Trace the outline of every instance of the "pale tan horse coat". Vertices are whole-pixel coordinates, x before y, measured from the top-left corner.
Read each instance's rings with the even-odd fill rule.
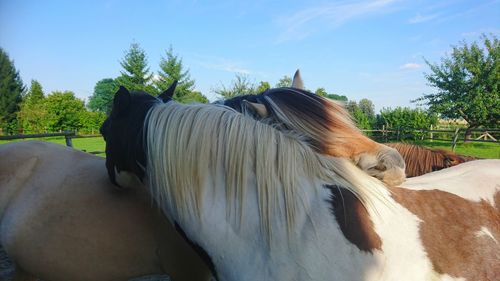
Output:
[[[179,235],[158,210],[152,207],[152,203],[143,187],[119,193],[109,181],[104,164],[104,159],[59,145],[35,141],[27,141],[0,145],[0,240],[5,250],[17,266],[15,280],[34,280],[34,276],[50,281],[65,280],[123,280],[144,275],[159,273],[167,273],[175,280],[208,280],[210,276],[209,270],[198,256]]]

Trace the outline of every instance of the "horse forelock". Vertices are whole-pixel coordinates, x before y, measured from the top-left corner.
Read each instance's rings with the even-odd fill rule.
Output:
[[[283,216],[289,235],[294,227],[296,214],[299,210],[309,213],[311,206],[307,206],[307,200],[301,197],[304,180],[335,184],[342,186],[358,197],[367,208],[374,206],[373,201],[379,199],[384,200],[386,194],[381,183],[365,174],[347,160],[329,157],[316,153],[303,141],[256,120],[223,107],[216,107],[208,105],[183,105],[172,102],[153,107],[146,118],[147,133],[148,177],[152,195],[163,208],[169,213],[182,221],[189,216],[200,216],[203,192],[207,185],[220,183],[225,186],[226,214],[237,224],[243,216],[245,202],[250,192],[256,192],[261,231],[270,240],[273,234],[273,221],[276,216]],[[256,182],[255,189],[250,189],[248,185],[252,176]],[[223,179],[213,178],[221,173],[222,168]],[[279,210],[280,203],[285,207]]]

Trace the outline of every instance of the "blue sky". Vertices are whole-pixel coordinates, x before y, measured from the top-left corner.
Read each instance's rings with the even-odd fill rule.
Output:
[[[276,1],[198,1],[194,0],[156,1],[34,1],[22,0],[14,1],[0,0],[0,47],[7,51],[26,84],[35,79],[41,83],[46,93],[56,90],[72,90],[82,99],[92,95],[94,84],[100,79],[119,76],[121,68],[119,62],[132,42],[138,42],[147,53],[151,70],[157,71],[160,58],[171,45],[196,81],[196,88],[213,100],[217,97],[210,91],[221,84],[229,84],[237,72],[248,75],[251,81],[268,81],[273,85],[284,75],[290,75],[300,67],[306,88],[313,89],[324,87],[328,92],[345,95],[354,100],[369,98],[375,103],[377,111],[383,107],[416,106],[409,101],[431,90],[426,84],[423,73],[428,71],[423,58],[435,63],[461,40],[471,41],[478,40],[481,33],[500,35],[500,0],[471,1],[451,0],[438,1],[416,0]]]

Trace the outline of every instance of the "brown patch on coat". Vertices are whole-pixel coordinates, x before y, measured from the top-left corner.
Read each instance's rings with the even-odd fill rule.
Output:
[[[453,194],[438,190],[412,190],[401,188],[391,188],[393,198],[400,204],[421,219],[420,230],[420,235],[424,247],[435,271],[441,274],[447,274],[453,277],[461,277],[470,280],[497,280],[500,275],[500,219],[500,212],[498,208],[500,197],[500,192],[495,193],[496,209],[491,203],[484,200],[477,202],[470,201]],[[487,235],[478,235],[483,227],[487,228],[494,238]]]
[[[500,192],[496,192],[498,193],[495,193],[494,198],[495,206],[497,210],[500,210]]]
[[[332,211],[340,228],[346,239],[358,247],[360,250],[372,253],[376,249],[380,250],[382,243],[380,238],[376,232],[375,232],[373,223],[367,211],[358,198],[355,197],[353,193],[344,188],[333,186],[326,186],[332,192],[331,205]]]

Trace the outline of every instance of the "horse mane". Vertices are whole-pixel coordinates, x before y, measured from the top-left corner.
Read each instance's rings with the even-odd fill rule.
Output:
[[[307,138],[311,146],[321,153],[330,154],[335,150],[335,156],[347,157],[352,155],[352,146],[346,146],[342,144],[356,142],[358,148],[361,146],[371,147],[373,144],[359,139],[360,131],[356,126],[348,113],[345,109],[342,103],[325,98],[301,89],[291,88],[277,88],[268,90],[257,96],[253,97],[248,96],[243,98],[251,101],[254,99],[263,104],[273,117],[287,129],[293,130],[299,132],[303,132]],[[364,151],[369,149],[360,148]]]
[[[272,224],[276,216],[283,216],[280,220],[285,222],[289,235],[295,223],[297,211],[300,207],[308,214],[311,207],[305,193],[301,192],[305,183],[337,184],[349,190],[369,209],[374,209],[374,200],[379,199],[386,201],[387,191],[382,183],[364,173],[348,160],[326,156],[315,152],[307,143],[294,135],[277,129],[226,107],[200,104],[184,105],[173,102],[155,105],[149,112],[145,121],[148,165],[148,179],[152,194],[162,209],[166,207],[168,213],[182,220],[192,216],[200,216],[202,197],[207,184],[225,185],[226,215],[233,218],[232,222],[241,222],[248,190],[248,181],[255,180],[261,231],[270,239],[273,233]]]
[[[440,149],[434,149],[423,147],[418,145],[402,143],[386,143],[386,145],[396,149],[404,159],[406,164],[406,173],[408,177],[414,177],[453,166],[449,161],[453,161],[458,164],[473,160],[476,158],[458,155],[452,152]]]

